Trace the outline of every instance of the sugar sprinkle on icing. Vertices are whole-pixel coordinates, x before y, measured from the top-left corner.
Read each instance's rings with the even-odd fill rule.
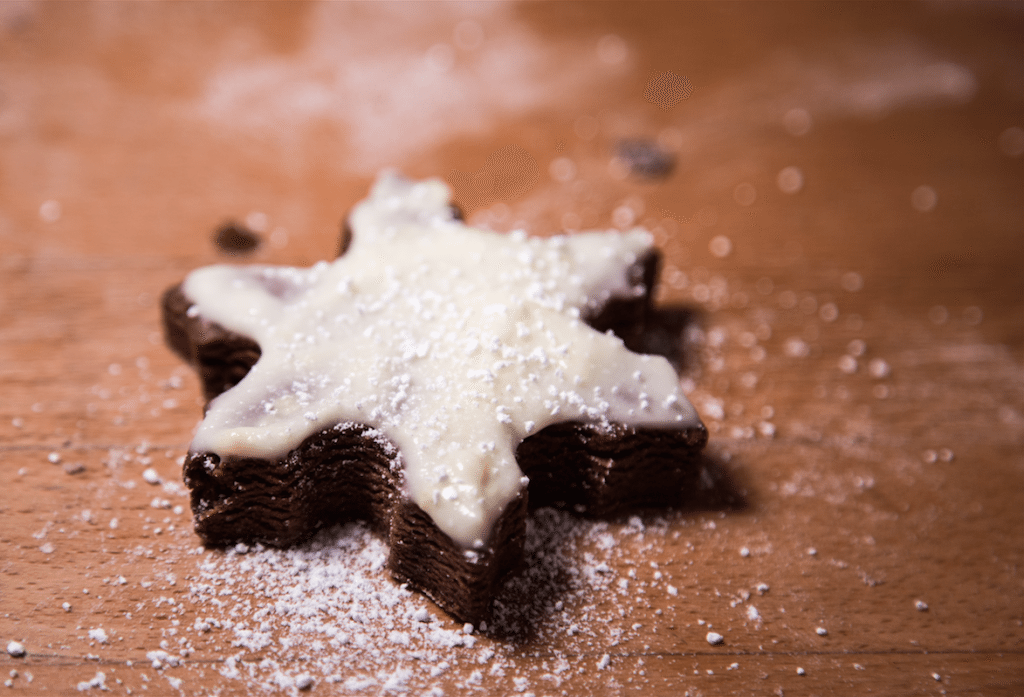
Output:
[[[370,424],[398,447],[404,469],[406,492],[448,535],[467,549],[484,545],[495,520],[526,483],[513,454],[523,438],[555,422],[578,421],[669,428],[693,427],[701,421],[680,389],[678,375],[664,358],[633,353],[618,337],[589,328],[584,319],[614,298],[632,298],[644,292],[632,273],[639,259],[652,248],[651,236],[643,231],[590,233],[534,239],[522,233],[500,234],[467,226],[452,216],[448,187],[436,180],[413,182],[385,172],[350,218],[354,238],[344,257],[307,268],[263,266],[213,266],[194,271],[183,287],[197,314],[258,342],[261,358],[240,384],[213,400],[192,444],[193,451],[270,459],[280,457],[314,433],[338,423]]]

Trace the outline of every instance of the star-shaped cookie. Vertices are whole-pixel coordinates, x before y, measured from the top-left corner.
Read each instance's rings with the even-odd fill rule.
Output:
[[[598,232],[548,238],[496,233],[467,226],[453,214],[447,189],[440,181],[413,182],[388,172],[350,215],[351,243],[339,259],[305,268],[262,266],[214,266],[197,270],[164,297],[165,323],[170,344],[200,369],[211,401],[194,439],[185,472],[200,535],[211,542],[254,541],[289,545],[326,523],[351,518],[366,518],[391,540],[391,573],[423,590],[458,618],[474,620],[484,616],[497,583],[519,560],[526,504],[570,504],[605,513],[633,504],[664,503],[666,488],[684,486],[695,473],[694,459],[708,435],[666,359],[631,352],[611,330],[630,312],[644,312],[654,259],[650,236],[644,232]]]

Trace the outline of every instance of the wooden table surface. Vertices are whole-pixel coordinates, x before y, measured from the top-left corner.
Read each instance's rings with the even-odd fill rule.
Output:
[[[20,642],[26,656],[0,655],[0,668],[13,693],[243,694],[265,689],[320,694],[749,694],[1024,695],[1024,197],[1024,14],[1017,4],[560,4],[4,3],[0,15],[0,643]],[[289,553],[204,551],[193,533],[179,466],[201,412],[198,381],[162,342],[157,305],[161,292],[195,267],[227,259],[211,238],[228,219],[248,224],[264,242],[248,260],[305,265],[334,255],[341,217],[385,166],[448,180],[473,223],[532,232],[645,225],[666,254],[658,300],[674,329],[660,340],[686,339],[685,386],[711,431],[705,486],[685,507],[616,521],[590,521],[542,510],[531,524],[529,571],[508,588],[492,626],[469,635],[426,601],[395,586],[379,564],[384,547],[357,526],[331,532],[316,546]],[[639,141],[641,153],[675,163],[668,175],[637,170],[638,159],[617,157],[623,140]]]

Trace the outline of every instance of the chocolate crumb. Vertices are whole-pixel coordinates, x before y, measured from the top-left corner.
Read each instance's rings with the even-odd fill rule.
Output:
[[[246,255],[256,251],[261,241],[259,235],[248,228],[234,221],[230,221],[218,228],[214,235],[214,242],[220,251],[234,255]]]
[[[625,163],[631,173],[637,176],[654,179],[667,177],[675,167],[675,159],[673,155],[660,147],[656,142],[645,139],[623,139],[616,145],[616,157]]]

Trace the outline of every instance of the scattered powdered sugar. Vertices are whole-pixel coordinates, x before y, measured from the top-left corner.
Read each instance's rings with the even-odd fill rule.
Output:
[[[628,618],[630,609],[647,590],[662,588],[660,574],[651,582],[629,573],[628,584],[607,561],[619,562],[637,554],[636,545],[658,545],[670,528],[668,521],[631,519],[625,526],[581,520],[563,512],[541,508],[528,519],[524,569],[509,581],[496,601],[493,619],[480,627],[455,623],[420,594],[392,581],[385,568],[388,546],[363,524],[351,524],[321,532],[313,541],[286,551],[256,547],[206,552],[189,587],[189,603],[196,618],[186,631],[197,645],[209,639],[212,646],[230,646],[232,651],[218,670],[222,676],[265,689],[308,689],[318,683],[340,684],[347,692],[382,694],[460,689],[495,684],[518,692],[561,684],[562,659],[544,665],[542,677],[517,659],[524,642],[550,642],[558,636],[565,651],[594,657],[572,671],[604,670],[614,661],[614,647],[644,627]],[[154,666],[169,659],[167,652],[150,652]],[[456,675],[468,677],[453,685]]]
[[[97,672],[91,680],[78,682],[77,687],[77,691],[84,691],[95,688],[104,691],[108,691],[108,687],[106,685],[106,675],[102,672]]]
[[[107,632],[102,628],[89,629],[88,633],[89,639],[97,642],[101,644],[106,644],[110,641]]]
[[[448,140],[455,134],[484,132],[492,119],[540,109],[556,96],[583,95],[607,79],[608,69],[595,54],[564,50],[570,45],[539,36],[508,7],[501,4],[474,5],[472,12],[458,5],[375,4],[357,7],[343,3],[325,3],[311,11],[302,48],[293,55],[251,55],[239,60],[227,55],[211,73],[201,100],[193,107],[199,116],[230,131],[239,130],[288,143],[294,134],[312,124],[337,128],[343,133],[347,166],[370,172]],[[466,43],[464,26],[473,26],[477,40]],[[562,69],[554,72],[545,68],[556,60]]]
[[[347,666],[361,666],[359,674],[345,678],[346,689],[397,689],[442,663],[456,647],[467,651],[473,648],[477,639],[428,611],[425,598],[391,582],[383,569],[388,549],[383,541],[358,524],[323,533],[305,546],[284,551],[258,547],[246,552],[210,553],[200,568],[200,575],[190,588],[191,598],[207,615],[195,620],[194,631],[229,633],[231,646],[239,650],[221,671],[227,677],[241,677],[240,667],[245,666],[248,678],[263,673],[268,685],[312,685],[311,670],[329,682],[339,682],[338,671]],[[304,674],[287,676],[279,663],[302,661]],[[396,672],[399,666],[414,659],[422,671]]]

